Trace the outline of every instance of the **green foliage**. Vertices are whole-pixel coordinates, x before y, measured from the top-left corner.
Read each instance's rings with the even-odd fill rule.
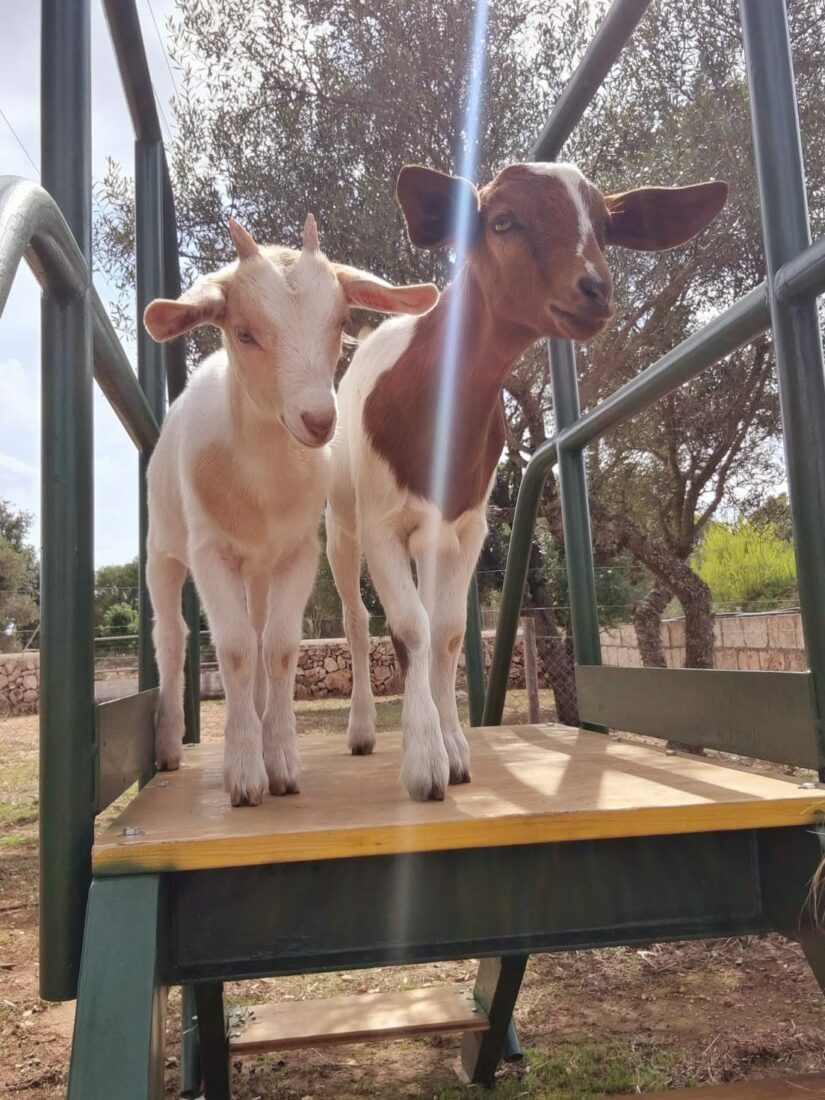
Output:
[[[107,608],[102,617],[103,636],[123,636],[136,634],[138,629],[138,613],[133,607],[126,603],[116,603]]]
[[[138,560],[136,556],[132,561],[119,565],[110,565],[101,567],[96,571],[95,586],[95,627],[99,630],[104,626],[106,612],[115,605],[126,605],[137,613],[138,603]]]
[[[730,527],[717,523],[711,524],[694,556],[694,567],[711,590],[716,608],[724,610],[756,610],[781,606],[794,606],[798,601],[794,550],[792,541],[778,537],[773,527],[749,521]]]
[[[787,541],[793,541],[793,526],[788,494],[783,492],[769,497],[749,514],[748,518],[750,522],[759,527],[768,527],[774,532],[777,538]]]
[[[25,540],[31,526],[32,518],[28,513],[16,511],[9,502],[0,500],[0,652],[13,651],[21,648],[39,622],[39,568],[35,551]]]

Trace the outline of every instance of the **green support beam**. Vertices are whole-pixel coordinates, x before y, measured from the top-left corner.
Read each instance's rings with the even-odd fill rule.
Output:
[[[43,185],[59,206],[86,262],[84,288],[66,300],[45,296],[42,309],[42,490],[40,787],[40,992],[45,999],[62,1000],[75,996],[87,895],[91,876],[95,783],[93,693],[94,661],[93,632],[94,566],[92,411],[93,383],[91,292],[91,181],[90,0],[43,0],[41,24],[41,132]]]
[[[793,262],[810,248],[810,235],[801,141],[787,13],[783,0],[741,0],[741,14],[749,92],[769,298],[786,456],[786,471],[793,518],[801,609],[809,666],[813,674],[816,711],[814,736],[817,742],[820,774],[825,779],[825,733],[821,724],[825,711],[825,447],[825,367],[816,303],[811,299],[794,304],[781,301],[776,292],[776,278],[784,264]],[[813,270],[824,270],[814,255]]]

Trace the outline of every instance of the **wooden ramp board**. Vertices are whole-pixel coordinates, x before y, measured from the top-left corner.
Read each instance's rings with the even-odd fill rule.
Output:
[[[92,852],[96,874],[183,870],[493,846],[810,824],[825,811],[825,789],[802,789],[799,781],[729,766],[692,755],[667,755],[663,748],[615,741],[604,735],[555,725],[477,728],[471,731],[472,783],[449,788],[444,802],[414,803],[398,783],[401,754],[400,734],[381,735],[374,755],[353,757],[340,737],[313,735],[300,739],[304,766],[300,796],[266,797],[261,807],[231,808],[222,784],[222,745],[192,746],[185,754],[185,765],[177,772],[157,775],[99,838]]]
[[[804,1077],[781,1077],[758,1081],[746,1081],[717,1086],[710,1086],[685,1090],[676,1090],[646,1095],[646,1100],[825,1100],[825,1076],[808,1076]],[[619,1094],[607,1098],[607,1100],[620,1100]]]
[[[444,987],[423,988],[404,991],[344,996],[325,1000],[288,1002],[255,1006],[230,1014],[229,1033],[231,1054],[375,1040],[405,1036],[489,1029],[489,1021],[483,1010],[477,1005],[469,988],[452,985]]]

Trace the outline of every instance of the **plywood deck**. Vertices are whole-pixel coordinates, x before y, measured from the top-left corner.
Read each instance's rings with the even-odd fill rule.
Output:
[[[368,1041],[405,1036],[489,1029],[489,1019],[476,1003],[469,988],[448,986],[336,997],[320,1001],[311,1000],[254,1006],[230,1017],[230,1050],[232,1055],[280,1049],[297,1049],[312,1046]]]
[[[825,1076],[806,1076],[804,1077],[783,1077],[759,1081],[746,1081],[723,1085],[684,1090],[677,1090],[647,1095],[646,1100],[825,1100]],[[607,1100],[619,1100],[618,1095]]]
[[[470,731],[473,782],[450,789],[443,803],[413,803],[398,783],[401,754],[400,734],[381,734],[375,755],[351,757],[342,738],[318,734],[300,739],[304,765],[300,796],[267,797],[261,807],[232,808],[222,786],[222,745],[190,747],[181,771],[156,776],[94,845],[93,861],[96,874],[195,869],[520,844],[810,824],[825,812],[825,789],[802,789],[797,781],[724,765],[692,755],[667,755],[661,748],[615,741],[606,736],[555,725],[478,728]]]

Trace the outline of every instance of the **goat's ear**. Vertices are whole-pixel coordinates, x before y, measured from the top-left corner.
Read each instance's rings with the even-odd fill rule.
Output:
[[[605,197],[608,213],[605,229],[606,243],[636,250],[653,251],[670,249],[684,243],[694,237],[716,217],[724,205],[728,195],[728,184],[723,181],[711,181],[690,186],[670,188],[660,187],[647,187]]]
[[[222,284],[202,278],[177,300],[156,299],[146,307],[143,318],[146,329],[155,340],[161,342],[173,339],[198,326],[210,324],[219,326],[223,320],[226,304],[226,294]]]
[[[396,185],[396,198],[404,214],[411,244],[421,248],[432,249],[443,247],[457,247],[456,233],[460,212],[467,216],[469,231],[467,245],[472,245],[480,224],[478,191],[472,183],[461,177],[451,176],[436,170],[416,165],[407,165],[401,169]]]
[[[350,306],[386,313],[418,315],[427,311],[434,305],[438,297],[438,289],[434,284],[428,283],[396,287],[368,273],[341,265],[335,265],[337,275]]]

